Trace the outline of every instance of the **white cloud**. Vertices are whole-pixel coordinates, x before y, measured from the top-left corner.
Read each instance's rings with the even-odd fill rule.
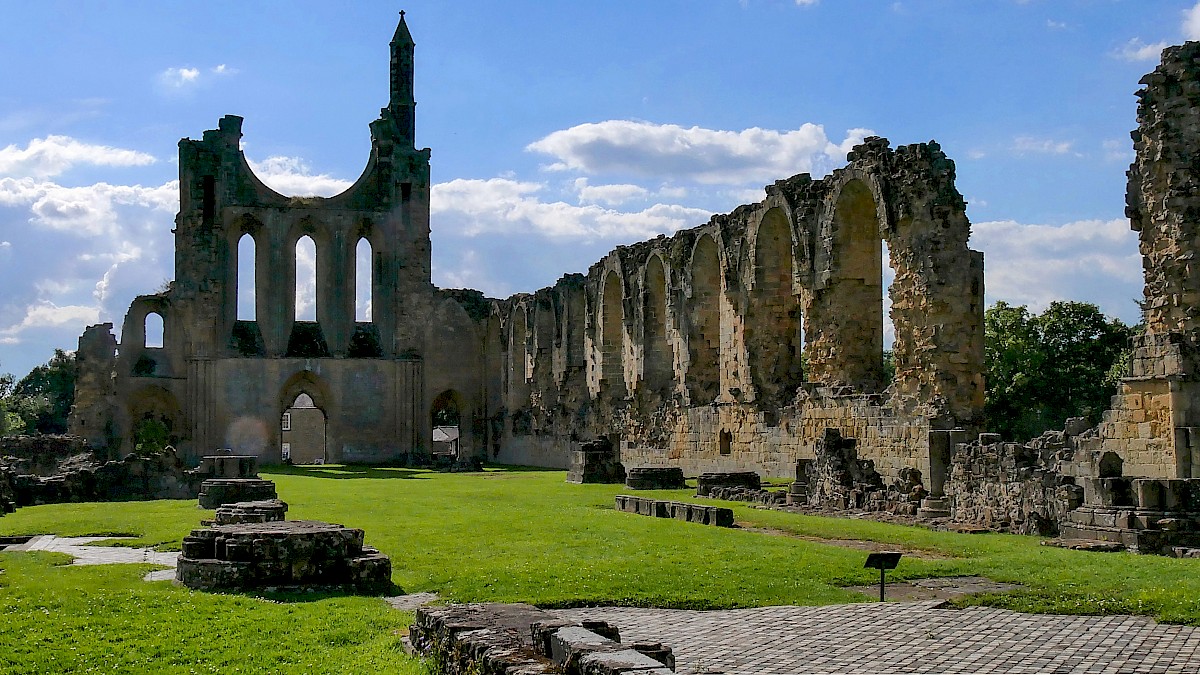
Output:
[[[66,136],[50,135],[45,138],[33,139],[23,148],[9,145],[0,150],[0,176],[21,176],[39,178],[54,177],[78,165],[122,167],[150,165],[156,161],[153,156],[137,151],[87,143]]]
[[[20,322],[1,330],[0,334],[14,336],[32,328],[49,328],[69,326],[78,326],[80,332],[87,325],[96,323],[99,319],[100,309],[94,306],[74,305],[58,306],[51,302],[44,301],[26,307],[24,315]]]
[[[589,174],[616,173],[693,181],[706,184],[740,184],[770,180],[803,172],[822,174],[828,171],[831,163],[843,161],[846,152],[872,132],[864,129],[852,129],[841,143],[831,143],[822,126],[808,123],[793,131],[780,131],[757,128],[730,131],[625,120],[611,120],[597,123],[587,123],[553,133],[527,146],[528,150],[550,155],[558,161],[545,168],[558,171],[569,170]]]
[[[629,184],[589,185],[587,178],[580,177],[574,181],[573,186],[577,190],[580,203],[601,203],[611,206],[619,205],[635,199],[646,197],[650,194],[648,190],[640,186]]]
[[[1067,28],[1068,24],[1064,22],[1055,21],[1047,18],[1046,24],[1047,28],[1054,30],[1062,30]]]
[[[0,241],[0,249],[7,248],[11,248],[12,244],[8,241]]]
[[[1135,37],[1114,52],[1114,56],[1121,59],[1134,62],[1149,61],[1155,61],[1159,60],[1162,50],[1169,46],[1169,43],[1165,41],[1149,44],[1143,43],[1140,38]]]
[[[1020,136],[1014,139],[1012,149],[1017,155],[1036,154],[1053,154],[1058,155],[1070,153],[1075,142],[1028,136]]]
[[[158,74],[157,79],[163,92],[170,95],[179,95],[189,93],[202,86],[209,84],[214,78],[227,77],[237,74],[238,70],[225,64],[219,64],[214,66],[203,69],[196,67],[170,67]]]
[[[1183,19],[1182,30],[1184,38],[1188,40],[1200,40],[1200,2],[1192,7],[1183,11]]]
[[[1109,315],[1116,315],[1129,322],[1138,321],[1138,311],[1134,299],[1141,299],[1142,273],[1137,237],[1126,219],[1076,221],[1059,226],[1019,223],[1011,220],[973,223],[972,246],[985,254],[986,291],[989,305],[997,300],[1027,305],[1039,312],[1055,300],[1066,299],[1093,302]]]
[[[255,174],[264,184],[276,191],[289,196],[308,197],[314,196],[327,197],[339,194],[349,188],[354,182],[347,180],[333,177],[326,174],[313,174],[310,166],[303,160],[297,157],[271,156],[261,162],[247,160]]]
[[[796,6],[814,6],[818,4],[819,0],[795,0]]]
[[[180,89],[198,82],[200,76],[200,72],[198,68],[176,67],[172,67],[165,70],[159,74],[159,82],[163,85],[169,88]]]
[[[1102,142],[1102,147],[1105,159],[1109,161],[1132,161],[1135,155],[1131,145],[1128,139],[1110,139]]]
[[[46,181],[36,181],[30,178],[0,178],[0,206],[28,206],[32,217],[27,221],[39,227],[89,236],[96,236],[115,231],[118,226],[117,206],[135,205],[169,213],[176,210],[178,203],[178,180],[154,187],[112,185],[104,183],[78,187],[67,187]]]
[[[705,210],[675,205],[657,204],[636,212],[624,212],[593,205],[574,205],[559,201],[545,203],[538,196],[546,188],[542,183],[524,182],[503,178],[483,179],[458,179],[432,186],[431,212],[435,217],[435,227],[469,237],[493,233],[530,233],[553,239],[574,239],[589,241],[604,239],[629,240],[652,237],[705,222],[711,214]]]

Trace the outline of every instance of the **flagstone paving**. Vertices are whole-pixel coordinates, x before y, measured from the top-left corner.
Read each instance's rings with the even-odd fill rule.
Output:
[[[622,642],[661,642],[674,648],[678,674],[775,675],[810,673],[1039,673],[1058,672],[1200,673],[1200,628],[1159,624],[1145,617],[1033,615],[988,608],[948,609],[941,600],[918,602],[864,603],[816,607],[772,607],[718,611],[667,610],[638,608],[584,608],[554,611],[571,620],[598,619],[617,625]]]
[[[73,557],[71,565],[126,564],[135,563],[146,563],[166,566],[172,569],[150,572],[144,577],[149,581],[173,579],[179,552],[161,552],[146,548],[117,547],[109,546],[89,546],[91,542],[124,539],[131,537],[92,536],[84,537],[59,537],[55,535],[39,535],[25,543],[6,547],[4,551],[47,551],[63,553]]]

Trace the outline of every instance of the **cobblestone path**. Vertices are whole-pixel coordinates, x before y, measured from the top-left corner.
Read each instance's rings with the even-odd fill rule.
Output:
[[[700,611],[627,608],[589,608],[558,610],[554,613],[569,619],[601,619],[618,625],[622,641],[662,642],[674,648],[678,674],[721,673],[728,675],[775,675],[809,673],[989,673],[1121,672],[1151,673],[1200,672],[1200,628],[1159,624],[1148,618],[1128,616],[1093,617],[1025,614],[997,609],[973,607],[959,610],[942,608],[943,601],[899,603],[866,603],[818,607],[774,607],[718,611]]]

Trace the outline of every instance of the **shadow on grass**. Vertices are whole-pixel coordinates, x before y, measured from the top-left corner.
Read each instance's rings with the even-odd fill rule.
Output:
[[[386,585],[376,585],[369,588],[359,588],[335,586],[331,587],[323,587],[319,586],[299,588],[257,589],[241,591],[224,591],[228,595],[237,595],[280,603],[291,603],[314,602],[332,598],[351,597],[385,597],[405,595],[404,589],[395,583],[390,582]]]
[[[556,472],[561,472],[566,470],[561,468],[552,468],[521,465],[512,465],[490,464],[485,464],[485,472],[516,473]]]
[[[429,478],[430,470],[422,469],[360,465],[334,465],[306,465],[302,466],[284,465],[274,465],[263,469],[264,473],[342,480],[347,479],[411,479],[424,480]]]

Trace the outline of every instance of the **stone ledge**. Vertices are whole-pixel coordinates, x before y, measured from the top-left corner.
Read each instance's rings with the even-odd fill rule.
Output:
[[[732,508],[709,506],[653,499],[628,495],[616,495],[614,508],[619,511],[661,518],[672,518],[694,523],[724,527],[734,527],[734,517]]]

